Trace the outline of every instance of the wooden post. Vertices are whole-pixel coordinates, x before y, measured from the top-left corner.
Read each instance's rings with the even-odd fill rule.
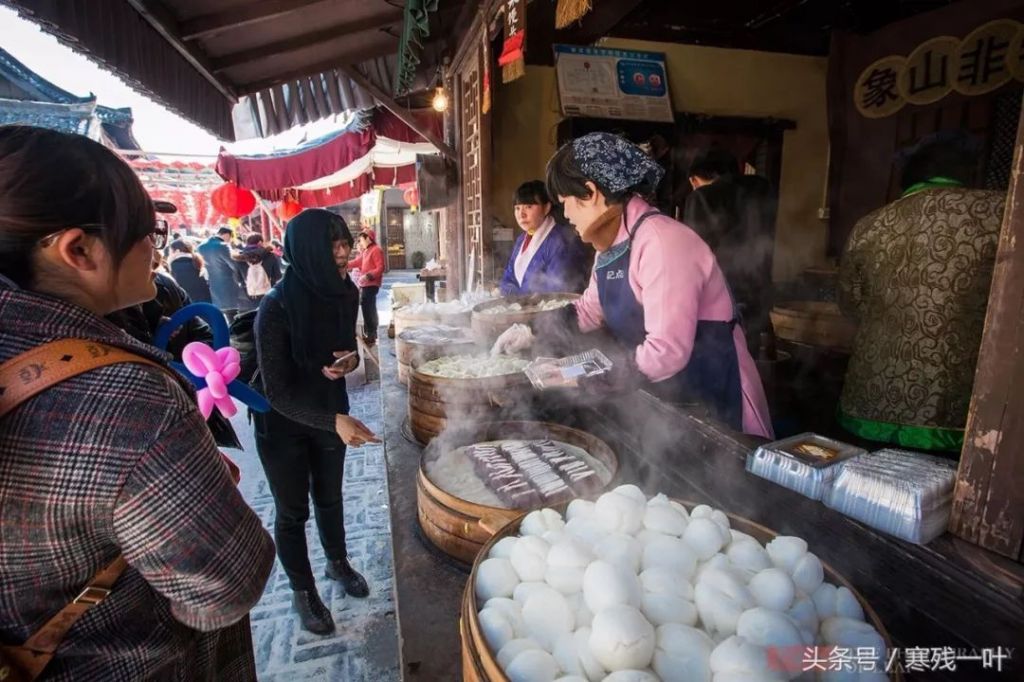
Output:
[[[1024,542],[1024,398],[1020,395],[1024,389],[1024,118],[1023,114],[1018,129],[1012,173],[998,247],[989,301],[954,497],[949,531],[973,543],[1020,561]]]

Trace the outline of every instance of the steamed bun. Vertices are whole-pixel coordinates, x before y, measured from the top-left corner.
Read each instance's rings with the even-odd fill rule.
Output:
[[[478,599],[486,601],[494,597],[510,597],[520,582],[518,575],[511,564],[510,560],[502,558],[489,558],[482,562],[478,567],[475,591]]]
[[[487,609],[495,609],[501,612],[512,626],[517,637],[524,636],[524,625],[522,616],[521,605],[511,599],[502,597],[496,597],[487,601],[482,608]]]
[[[493,651],[498,651],[515,638],[515,632],[513,626],[502,611],[497,609],[485,608],[478,613],[478,618],[484,638]]]
[[[552,655],[545,651],[536,649],[527,649],[514,658],[504,670],[510,682],[553,682],[560,672],[559,667]]]
[[[503,669],[507,668],[512,659],[528,649],[541,649],[540,645],[532,639],[527,638],[509,640],[498,652],[496,658],[498,663]]]
[[[785,571],[777,568],[768,568],[758,573],[751,578],[748,587],[758,605],[777,611],[787,611],[792,604],[796,594],[796,588],[792,579]]]
[[[684,542],[693,550],[699,560],[704,561],[708,560],[722,549],[728,541],[721,526],[712,519],[699,517],[695,518],[691,516],[691,520],[682,537]]]
[[[519,531],[522,536],[541,536],[550,531],[560,531],[565,529],[565,523],[560,515],[557,511],[547,508],[531,511],[523,519],[520,525]]]
[[[655,647],[655,632],[653,627],[635,607],[623,605],[614,605],[596,613],[593,621],[589,642],[591,651],[599,662],[609,671],[646,668],[651,663]]]
[[[638,577],[633,573],[617,565],[601,560],[596,560],[585,569],[583,581],[583,597],[589,609],[595,614],[613,605],[628,605],[639,608],[641,602],[642,590]]]
[[[592,501],[577,498],[572,500],[569,504],[566,511],[565,518],[567,522],[580,517],[590,517],[594,512],[595,505]]]
[[[778,536],[766,545],[766,549],[774,565],[792,575],[798,561],[808,552],[807,542],[801,538],[793,536]]]
[[[799,651],[804,645],[803,637],[797,625],[785,614],[761,607],[756,607],[743,613],[738,621],[737,634],[750,642],[769,649],[790,650]]]
[[[638,486],[631,484],[624,484],[615,488],[612,492],[629,498],[641,504],[646,505],[648,501],[646,495]]]
[[[715,644],[707,634],[695,628],[676,624],[667,624],[656,628],[656,645],[652,667],[664,682],[710,682],[711,678],[710,663],[709,659]]]
[[[594,546],[594,553],[596,557],[617,565],[635,574],[639,572],[643,548],[640,542],[633,537],[622,533],[614,533],[606,536]]]
[[[620,486],[620,488],[600,496],[595,504],[595,516],[609,533],[616,532],[633,534],[641,529],[646,508],[646,501],[640,501],[633,496],[620,493],[619,490],[626,486]]]
[[[641,564],[643,570],[658,567],[667,568],[676,572],[683,578],[688,580],[692,578],[696,570],[697,564],[697,556],[694,551],[687,543],[680,539],[666,536],[654,539],[646,544],[643,549]]]
[[[512,550],[510,561],[520,579],[525,582],[532,582],[543,581],[547,567],[547,557],[551,546],[544,540],[537,536],[523,536]]]
[[[575,613],[564,596],[552,588],[539,589],[526,600],[522,608],[523,621],[527,633],[546,649],[550,651],[560,636],[573,631],[575,624]]]
[[[510,558],[512,550],[518,542],[519,538],[515,536],[508,536],[498,541],[492,548],[488,556],[494,558]]]
[[[647,529],[677,537],[681,537],[687,528],[687,519],[675,509],[669,505],[648,505],[643,520],[643,525]]]
[[[582,588],[584,570],[594,558],[593,554],[582,541],[569,537],[551,547],[547,557],[547,568],[544,581],[564,594],[573,594],[579,592]]]
[[[736,674],[740,673],[768,675],[767,679],[780,679],[769,668],[767,652],[765,648],[748,641],[744,637],[733,635],[716,646],[710,655],[709,664],[715,679],[721,674]]]

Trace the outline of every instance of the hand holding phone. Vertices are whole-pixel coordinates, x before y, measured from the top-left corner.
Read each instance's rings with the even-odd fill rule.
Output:
[[[343,377],[355,369],[358,365],[358,355],[356,351],[336,351],[334,354],[336,358],[329,366],[323,366],[322,371],[323,375],[330,380],[334,381]]]

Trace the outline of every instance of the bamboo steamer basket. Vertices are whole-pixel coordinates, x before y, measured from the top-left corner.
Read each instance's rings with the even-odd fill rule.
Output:
[[[789,341],[844,350],[850,350],[856,330],[856,323],[842,315],[837,303],[818,301],[795,301],[781,304],[772,309],[770,315],[776,336]]]
[[[493,545],[504,538],[517,534],[523,515],[506,525],[485,543],[474,562],[463,596],[460,614],[460,636],[462,648],[463,682],[511,682],[497,663],[497,652],[492,651],[483,636],[478,616],[480,608],[475,593],[474,586],[480,563],[487,557]],[[859,591],[829,564],[822,562],[826,581],[848,588],[856,597],[863,608],[866,620],[876,629],[883,639],[888,650],[892,648],[892,639],[878,615]],[[747,519],[729,514],[731,528],[751,535],[764,545],[778,535],[775,531]],[[889,679],[898,682],[903,678],[898,672],[892,672]],[[567,504],[553,507],[564,514]],[[689,509],[693,507],[695,503],[679,501]]]
[[[611,474],[607,485],[614,481],[618,468],[618,460],[613,450],[602,440],[586,432],[559,424],[539,422],[494,422],[486,424],[458,429],[446,435],[443,443],[438,439],[425,449],[421,457],[417,483],[417,505],[419,522],[424,534],[439,550],[468,565],[472,563],[481,548],[494,534],[528,510],[502,508],[470,502],[440,488],[427,476],[425,464],[441,454],[441,448],[457,448],[485,441],[509,439],[538,439],[549,438],[579,447],[603,464]]]
[[[460,339],[454,339],[442,342],[436,339],[426,338],[414,333],[408,328],[396,336],[395,346],[398,365],[398,379],[403,384],[407,386],[412,369],[423,363],[443,356],[473,354],[478,348],[466,329],[451,327],[447,325],[437,325],[439,334],[447,328],[449,335],[455,336],[458,332],[463,332]],[[427,331],[422,327],[418,327],[418,331]]]
[[[396,336],[408,328],[429,325],[442,325],[467,328],[471,325],[471,311],[463,311],[455,313],[443,313],[438,311],[416,312],[411,311],[409,306],[398,308],[393,311],[393,320]]]
[[[426,374],[412,367],[408,385],[408,411],[410,426],[413,435],[419,443],[426,445],[435,437],[448,428],[450,422],[454,425],[497,421],[530,414],[536,391],[524,373],[520,372],[492,377],[476,378],[447,378]]]
[[[550,293],[548,294],[535,294],[523,296],[512,296],[484,302],[476,305],[472,310],[471,323],[474,336],[480,344],[488,346],[492,345],[499,335],[514,324],[519,323],[530,324],[539,317],[555,315],[558,311],[521,311],[505,313],[486,313],[488,309],[507,304],[518,303],[525,307],[534,306],[544,301],[559,300],[573,301],[579,298],[579,294],[571,293]]]

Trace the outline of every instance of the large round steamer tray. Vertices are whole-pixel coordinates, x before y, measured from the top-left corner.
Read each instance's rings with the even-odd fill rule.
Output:
[[[465,588],[460,613],[460,637],[462,650],[463,676],[464,682],[511,682],[498,664],[496,655],[484,638],[478,618],[479,608],[475,594],[475,583],[480,563],[488,557],[493,546],[502,539],[518,533],[520,524],[526,514],[524,513],[501,529],[482,547],[473,564],[470,576]],[[888,650],[892,649],[892,640],[878,615],[859,591],[829,564],[822,561],[826,580],[838,586],[845,586],[854,594],[864,610],[865,618],[880,634]],[[755,537],[763,545],[778,536],[776,532],[751,520],[728,513],[731,528]],[[902,676],[895,670],[888,677],[893,682],[901,682]],[[551,506],[564,516],[568,504]],[[699,504],[683,500],[676,500],[685,506],[688,510]]]
[[[530,323],[540,316],[557,314],[558,309],[546,311],[530,309],[546,301],[575,301],[581,297],[576,293],[561,292],[561,293],[534,294],[522,296],[510,296],[479,303],[472,308],[471,325],[474,336],[480,343],[489,345],[503,332],[516,323]],[[525,310],[495,313],[486,311],[491,309],[518,302]]]
[[[548,438],[579,447],[604,465],[610,473],[609,481],[601,490],[606,489],[615,482],[618,469],[617,455],[604,441],[589,433],[557,423],[517,421],[504,421],[471,426],[450,427],[443,436],[432,441],[422,452],[417,480],[417,508],[419,523],[424,534],[434,546],[446,554],[464,563],[468,571],[484,544],[499,530],[531,510],[513,509],[480,504],[463,499],[441,488],[430,479],[426,472],[426,463],[441,455],[440,448],[453,449],[488,441],[513,439],[532,440]]]

